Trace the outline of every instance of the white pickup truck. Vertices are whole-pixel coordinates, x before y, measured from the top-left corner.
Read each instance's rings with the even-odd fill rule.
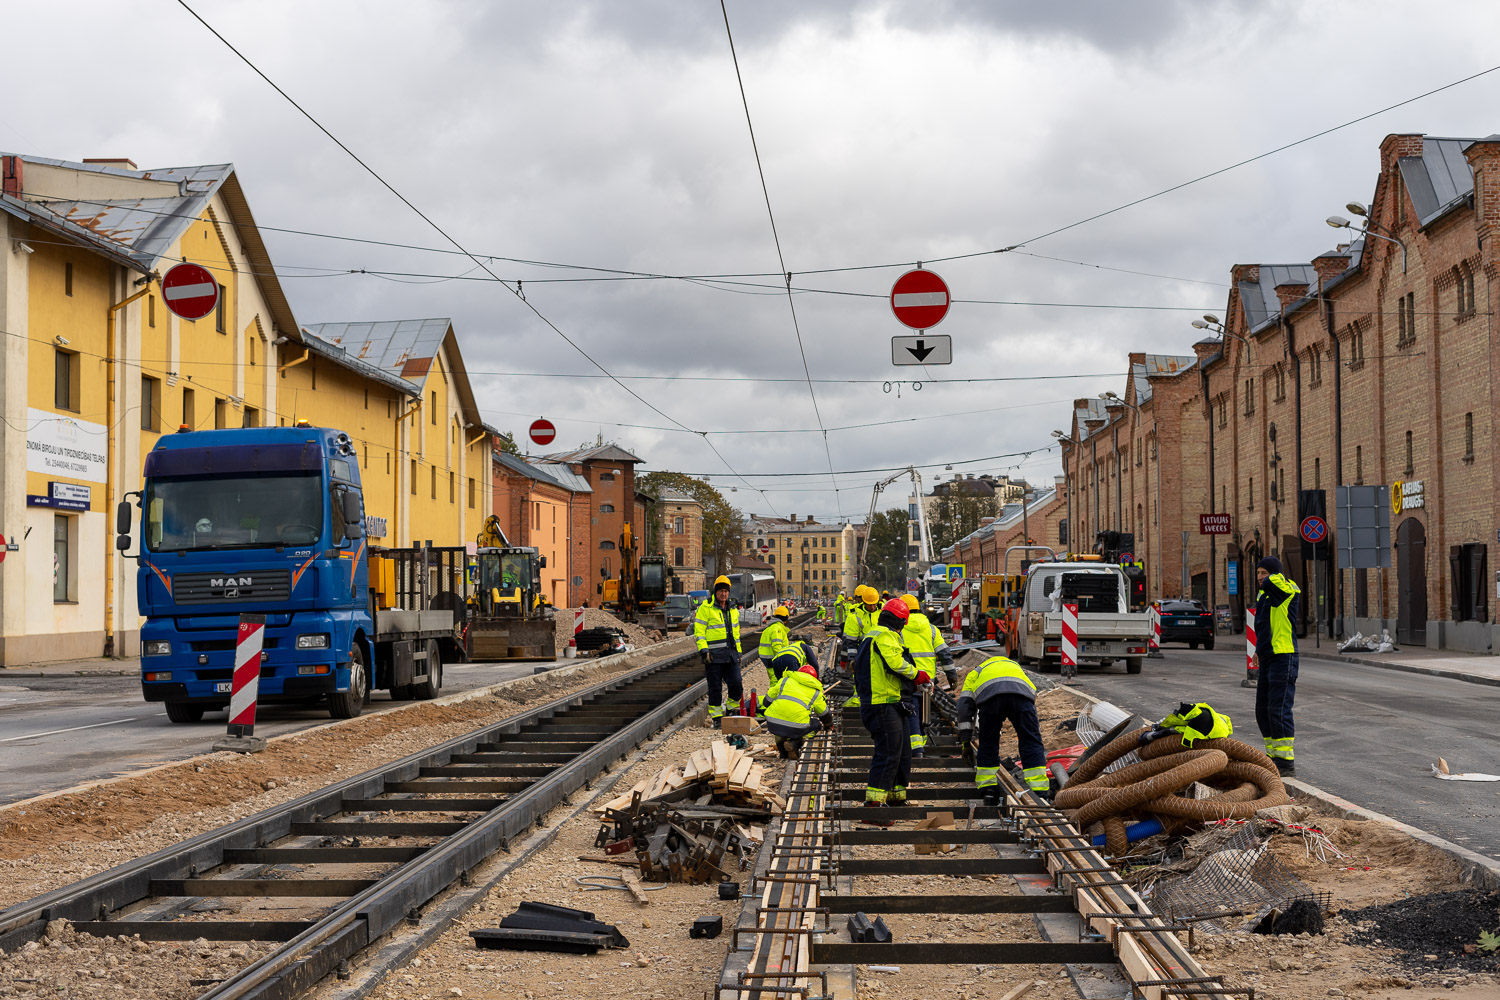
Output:
[[[1070,561],[1033,563],[1029,569],[1023,591],[1014,597],[1022,604],[1013,610],[1015,627],[1012,648],[1019,662],[1052,665],[1060,663],[1063,603],[1079,604],[1078,626],[1079,662],[1107,666],[1116,660],[1124,660],[1128,674],[1139,673],[1149,648],[1150,613],[1129,611],[1129,580],[1119,566],[1107,563]]]

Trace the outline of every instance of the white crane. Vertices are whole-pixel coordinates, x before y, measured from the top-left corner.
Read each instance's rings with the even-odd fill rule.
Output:
[[[883,489],[904,477],[910,476],[915,491],[919,539],[919,557],[923,570],[931,564],[932,560],[928,529],[923,502],[923,484],[921,475],[913,465],[892,475],[874,484],[869,511],[866,522],[867,528],[872,524],[879,498]],[[861,581],[865,577],[868,563],[869,541],[867,536],[866,545],[862,551],[858,566],[858,576]]]

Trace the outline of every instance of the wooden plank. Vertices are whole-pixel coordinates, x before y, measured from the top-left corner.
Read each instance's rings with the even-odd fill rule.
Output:
[[[722,783],[727,784],[730,773],[732,748],[722,741],[716,741],[712,746],[712,750],[714,770],[713,779],[715,784]]]
[[[731,790],[738,791],[745,790],[746,782],[753,764],[752,759],[742,754],[738,758],[728,780],[728,785]]]

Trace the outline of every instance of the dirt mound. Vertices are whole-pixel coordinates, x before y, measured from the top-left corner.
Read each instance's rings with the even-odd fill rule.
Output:
[[[661,631],[643,628],[638,625],[623,622],[612,614],[598,608],[583,608],[584,628],[612,628],[621,630],[625,634],[627,643],[637,648],[663,641],[666,637]],[[557,649],[561,652],[572,638],[576,609],[557,609],[555,618]]]
[[[1397,951],[1402,959],[1413,967],[1430,970],[1434,967],[1434,956],[1444,967],[1456,966],[1467,970],[1492,973],[1500,970],[1500,960],[1495,953],[1479,951],[1477,944],[1481,933],[1495,933],[1500,927],[1500,893],[1467,890],[1430,894],[1346,912],[1342,915],[1356,927],[1355,941],[1373,943],[1378,941]]]

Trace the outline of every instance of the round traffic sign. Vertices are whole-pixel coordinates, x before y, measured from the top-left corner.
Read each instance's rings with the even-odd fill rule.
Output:
[[[1326,521],[1319,515],[1310,515],[1301,522],[1300,529],[1300,534],[1303,540],[1309,543],[1315,544],[1326,540],[1328,529]]]
[[[167,308],[179,317],[190,320],[200,319],[213,312],[218,303],[219,286],[214,276],[205,268],[197,264],[181,263],[170,268],[162,279],[162,293]]]
[[[7,551],[6,540],[4,536],[0,534],[0,562],[3,562]]]
[[[539,445],[548,445],[556,438],[556,430],[554,425],[546,419],[538,419],[529,426],[529,434],[532,441]]]
[[[892,286],[890,301],[893,313],[899,322],[912,329],[923,330],[929,329],[941,322],[948,312],[950,304],[949,289],[943,279],[933,272],[922,269],[916,269],[901,275]]]

